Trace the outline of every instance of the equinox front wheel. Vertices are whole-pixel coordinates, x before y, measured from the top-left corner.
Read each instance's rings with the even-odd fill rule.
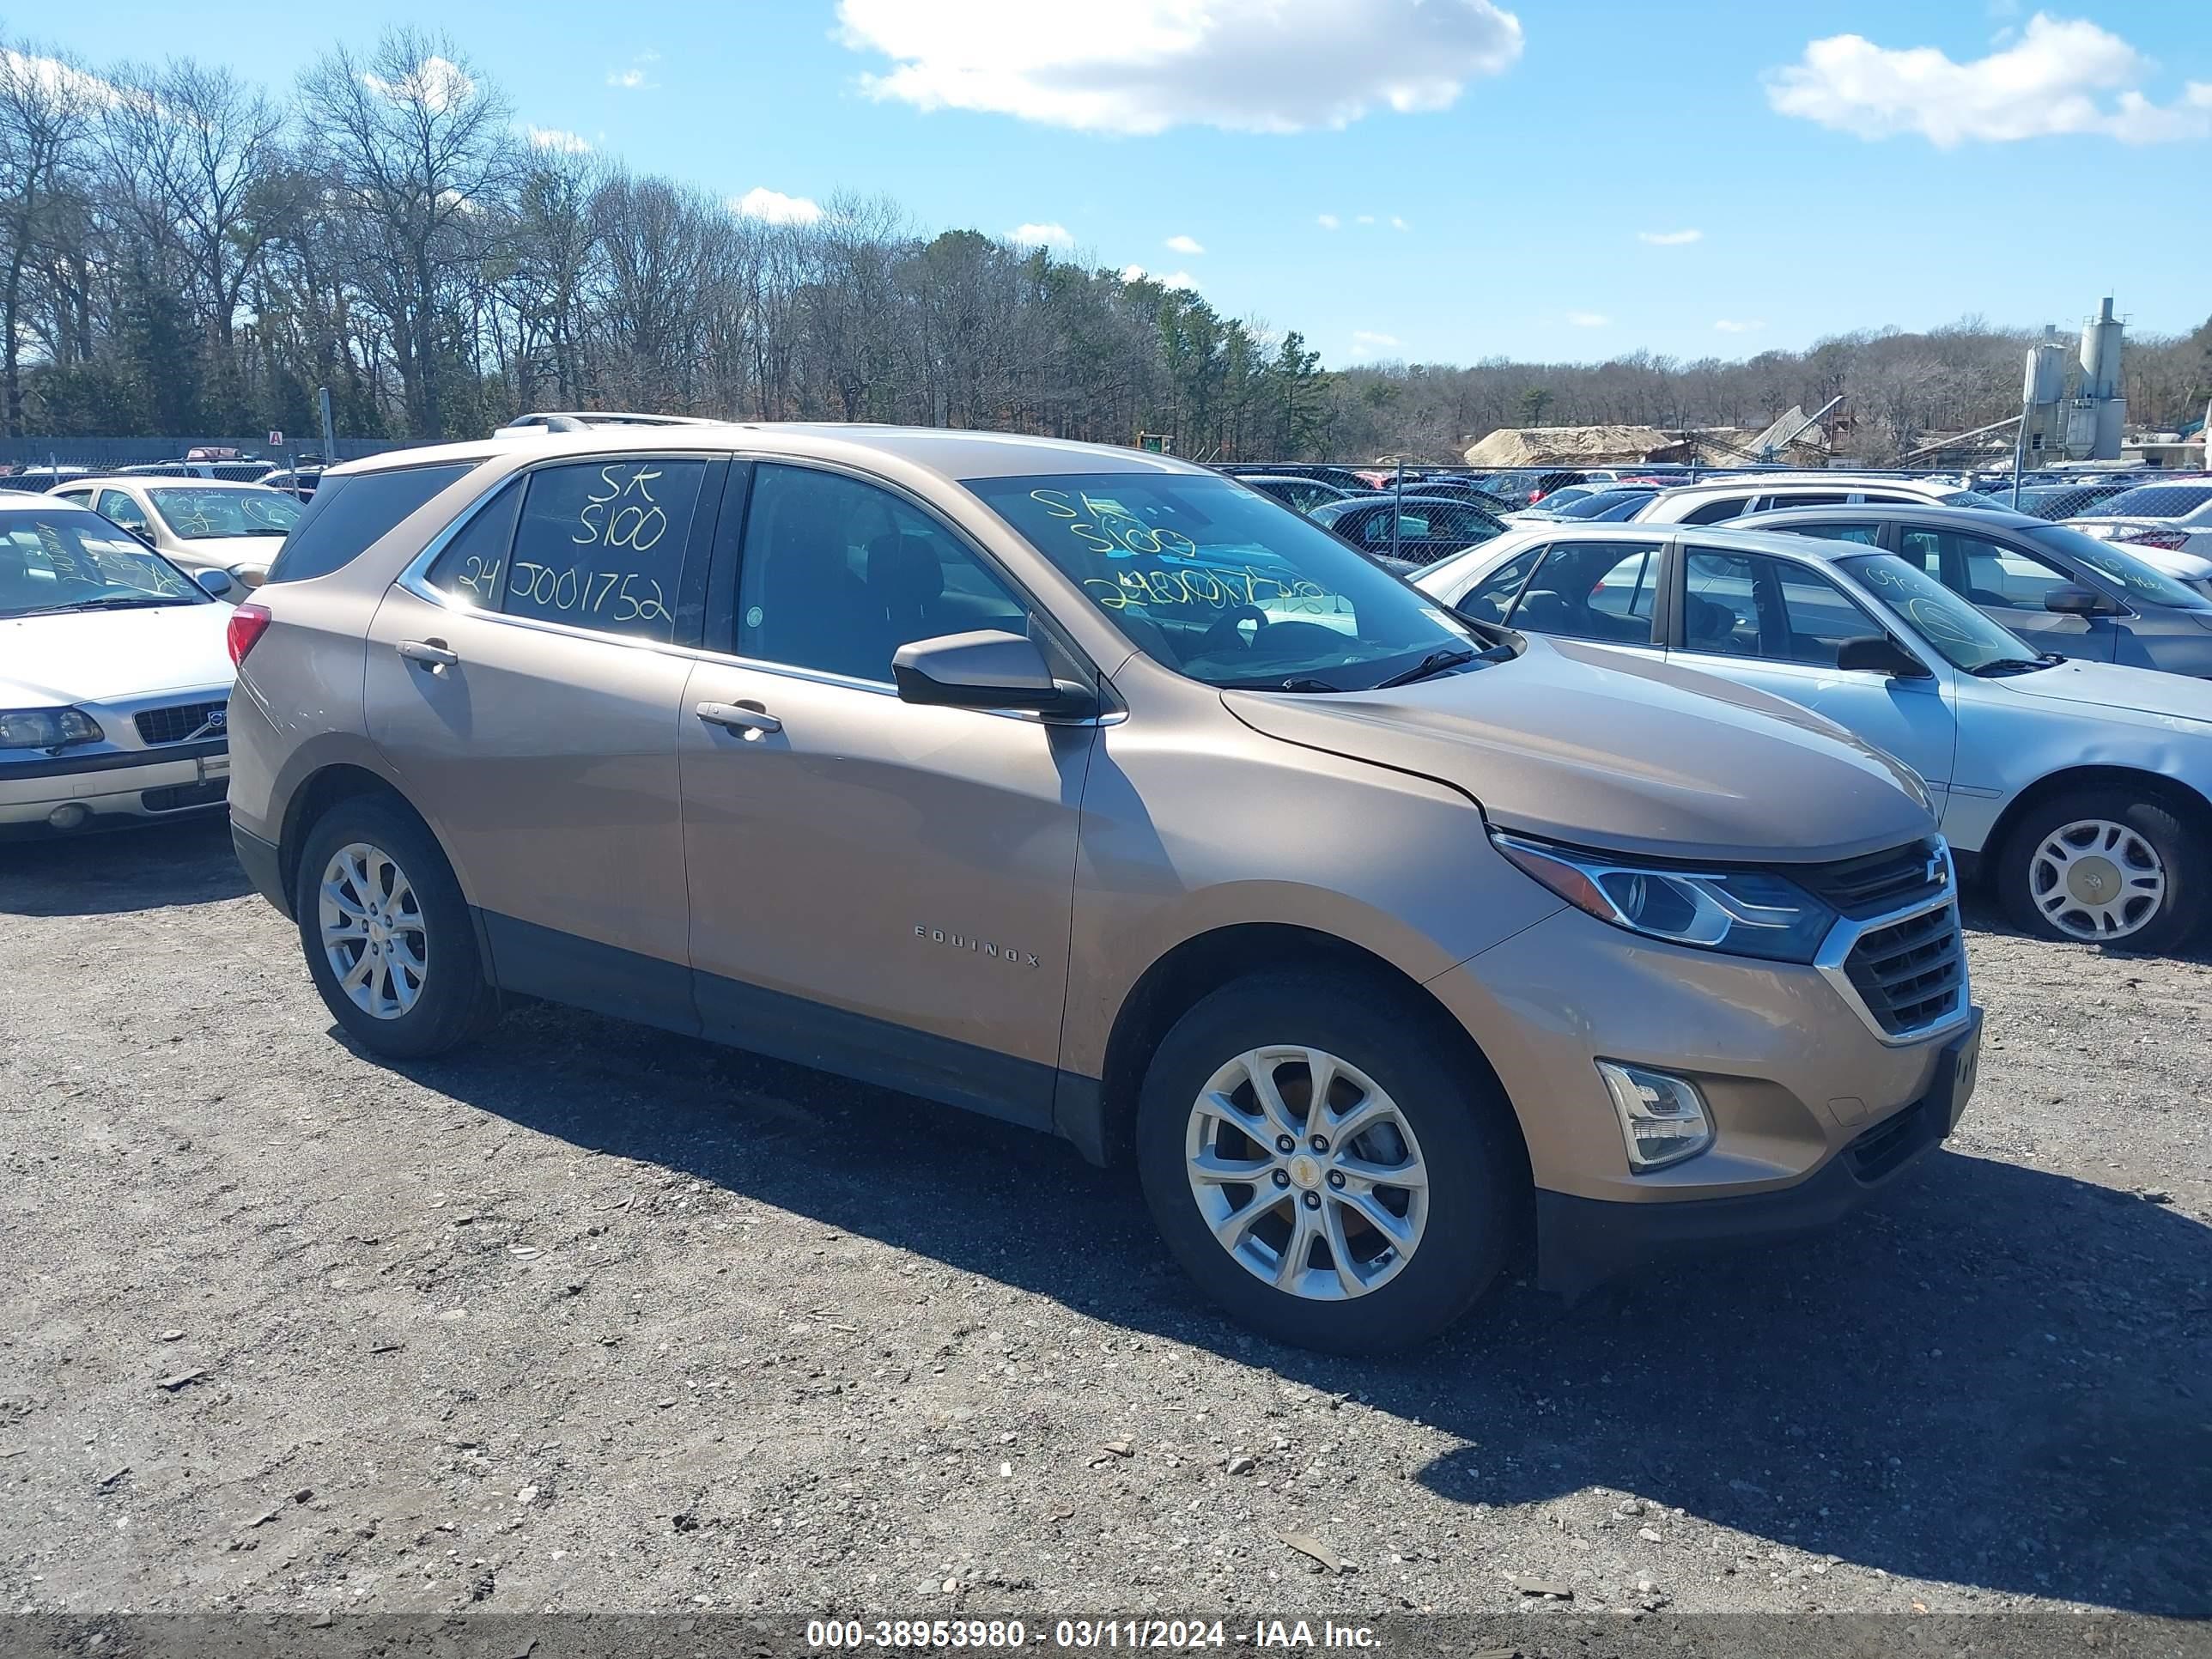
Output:
[[[1137,1121],[1139,1168],[1149,1206],[1173,1255],[1204,1290],[1241,1322],[1284,1342],[1351,1354],[1401,1347],[1436,1334],[1475,1301],[1502,1269],[1527,1196],[1525,1165],[1506,1105],[1474,1078],[1437,1011],[1410,1008],[1369,982],[1305,975],[1253,976],[1218,990],[1186,1012],[1161,1043],[1145,1079]]]

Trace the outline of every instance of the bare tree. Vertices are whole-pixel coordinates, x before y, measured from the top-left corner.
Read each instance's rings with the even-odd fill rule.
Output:
[[[503,210],[521,169],[506,103],[445,37],[411,29],[388,31],[367,60],[337,46],[301,78],[301,117],[325,174],[359,228],[353,252],[370,270],[364,293],[387,314],[410,423],[425,437],[445,435],[441,370],[453,341],[447,292],[482,253],[481,231]]]
[[[6,264],[0,293],[0,391],[9,435],[21,436],[24,428],[21,353],[28,274],[43,255],[52,251],[57,227],[67,216],[70,195],[82,191],[81,172],[88,160],[92,126],[100,110],[117,96],[115,89],[64,56],[20,42],[0,41],[0,245]]]

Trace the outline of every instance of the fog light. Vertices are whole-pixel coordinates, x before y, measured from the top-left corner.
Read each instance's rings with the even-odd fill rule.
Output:
[[[1632,1171],[1641,1173],[1674,1164],[1708,1149],[1714,1139],[1713,1127],[1700,1093],[1690,1081],[1654,1070],[1599,1060],[1596,1063],[1619,1116]]]
[[[47,822],[52,828],[64,831],[75,830],[85,823],[91,816],[90,810],[82,803],[71,802],[57,806],[49,815]]]

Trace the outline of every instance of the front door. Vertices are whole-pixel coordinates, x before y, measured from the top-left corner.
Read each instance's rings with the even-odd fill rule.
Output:
[[[985,628],[1036,633],[1028,607],[1001,574],[939,519],[890,489],[835,471],[767,463],[757,465],[730,614],[708,617],[708,641],[730,652],[699,661],[684,693],[679,741],[696,1000],[708,1035],[781,1056],[1037,1125],[1049,1122],[1066,981],[1078,818],[1096,730],[1021,716],[902,703],[892,689],[891,655],[908,641]]]
[[[1668,660],[1768,691],[1827,716],[1868,744],[1903,761],[1927,782],[1940,817],[1947,804],[1957,741],[1957,717],[1941,670],[1925,678],[1908,678],[1838,666],[1838,647],[1846,640],[1884,635],[1888,630],[1825,574],[1792,559],[1698,549],[1686,543],[1684,603]]]
[[[507,988],[681,1029],[694,1029],[686,960],[689,926],[676,756],[679,714],[692,659],[677,651],[688,567],[702,574],[726,463],[695,457],[603,459],[543,466],[507,483],[454,532],[421,576],[390,589],[370,628],[365,688],[369,730],[408,796],[439,836],[484,925],[499,981]]]

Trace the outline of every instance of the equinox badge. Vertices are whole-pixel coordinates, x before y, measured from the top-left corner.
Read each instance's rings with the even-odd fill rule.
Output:
[[[1012,965],[1020,965],[1033,969],[1040,966],[1039,959],[1034,954],[921,924],[913,928],[915,938],[1003,961]]]

